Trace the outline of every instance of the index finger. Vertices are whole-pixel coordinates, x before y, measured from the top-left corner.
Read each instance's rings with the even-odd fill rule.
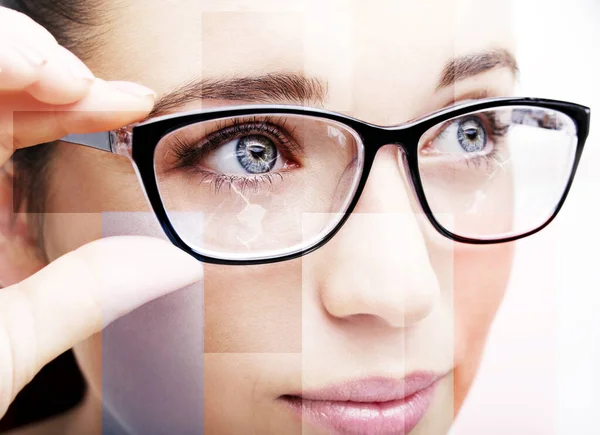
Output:
[[[10,158],[14,150],[59,139],[70,133],[80,133],[112,130],[145,118],[153,108],[155,95],[153,91],[135,83],[115,81],[107,82],[100,79],[96,79],[88,94],[79,101],[66,105],[55,105],[41,104],[31,96],[12,95],[4,96],[0,106],[0,167]]]

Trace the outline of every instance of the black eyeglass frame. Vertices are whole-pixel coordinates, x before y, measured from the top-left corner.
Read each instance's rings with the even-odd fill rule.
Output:
[[[440,110],[411,122],[395,126],[378,126],[335,112],[302,106],[280,105],[253,105],[194,111],[162,116],[112,132],[68,135],[62,140],[96,148],[131,157],[151,206],[164,232],[172,243],[200,261],[207,263],[230,265],[245,265],[266,264],[294,259],[315,251],[331,240],[342,227],[352,213],[364,189],[378,150],[385,145],[398,145],[403,151],[406,171],[415,194],[425,215],[436,230],[445,237],[457,242],[480,245],[510,242],[529,236],[545,228],[557,215],[564,203],[572,184],[589,132],[591,109],[575,103],[547,99],[503,97],[471,101]],[[231,117],[262,115],[303,115],[335,121],[348,127],[360,136],[364,151],[364,163],[358,184],[353,197],[342,218],[333,229],[318,242],[299,251],[279,256],[256,259],[228,259],[206,256],[186,244],[174,228],[165,209],[159,192],[154,165],[155,150],[163,137],[176,130],[195,123]],[[420,177],[418,161],[418,148],[421,137],[432,127],[459,116],[483,110],[506,106],[528,106],[558,111],[570,117],[576,126],[578,141],[571,173],[561,198],[552,214],[542,225],[525,233],[499,239],[474,239],[457,235],[444,228],[436,219],[427,201]]]

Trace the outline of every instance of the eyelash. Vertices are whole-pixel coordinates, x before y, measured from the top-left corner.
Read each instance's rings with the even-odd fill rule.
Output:
[[[485,155],[477,156],[471,159],[466,159],[465,161],[468,167],[474,167],[479,168],[484,164],[489,165],[493,163],[499,154],[499,147],[497,143],[498,139],[503,137],[507,134],[511,124],[503,124],[494,113],[487,112],[484,114],[490,126],[490,130],[488,133],[494,144],[494,145],[491,151]]]
[[[490,165],[498,155],[500,150],[496,143],[497,140],[505,136],[510,128],[511,124],[503,124],[493,112],[485,112],[481,114],[486,119],[483,122],[488,134],[488,137],[494,141],[494,146],[491,151],[484,155],[476,155],[460,161],[470,167],[480,168],[484,164]],[[449,121],[441,127],[443,129],[442,133],[437,135],[436,139],[446,133],[446,129],[455,122],[459,122],[460,118]],[[481,116],[472,115],[481,120]]]
[[[511,125],[512,124],[502,124],[497,116],[496,116],[490,112],[486,112],[486,117],[491,126],[492,133],[492,137],[496,138],[504,136],[508,131]]]
[[[197,162],[216,149],[221,145],[244,135],[261,133],[275,139],[278,145],[278,152],[287,157],[293,156],[298,157],[302,150],[300,145],[291,138],[295,129],[290,132],[283,133],[287,119],[281,118],[275,120],[267,116],[259,119],[255,117],[249,118],[237,118],[217,123],[211,132],[207,133],[200,144],[184,140],[176,135],[174,135],[172,149],[176,158],[176,168],[183,169],[189,171],[191,176],[201,174],[199,184],[209,179],[213,185],[216,195],[225,186],[243,193],[251,192],[256,193],[265,185],[271,188],[276,181],[277,176],[281,182],[287,173],[286,171],[274,172],[251,176],[229,175],[206,170],[198,166]],[[505,136],[511,124],[502,124],[493,113],[487,112],[482,114],[486,118],[485,127],[489,124],[488,135],[494,142],[499,138]],[[479,168],[484,164],[491,164],[500,151],[495,144],[493,149],[485,155],[479,155],[463,160],[467,166]],[[442,128],[444,129],[458,120],[452,120]]]
[[[292,136],[295,129],[292,129],[289,133],[283,134],[282,130],[285,130],[286,119],[280,118],[275,121],[270,117],[264,117],[259,120],[255,117],[250,118],[237,118],[227,121],[221,121],[208,133],[200,144],[193,144],[184,141],[175,135],[174,140],[173,149],[178,161],[178,166],[182,167],[189,166],[195,166],[195,162],[204,157],[210,152],[222,145],[241,136],[251,134],[262,133],[275,139],[282,150],[278,150],[290,155],[298,154],[302,151],[300,146],[289,137]]]
[[[274,139],[277,144],[278,151],[283,157],[297,159],[302,152],[301,146],[291,138],[295,128],[288,132],[284,132],[287,119],[279,118],[275,120],[271,117],[236,118],[218,122],[211,132],[207,133],[201,143],[191,143],[175,135],[172,149],[176,158],[176,168],[190,171],[192,176],[201,174],[200,184],[209,178],[215,189],[215,194],[219,192],[223,186],[227,186],[243,193],[250,192],[256,193],[266,184],[270,189],[276,181],[276,177],[282,180],[287,171],[274,172],[250,176],[230,175],[219,173],[201,168],[196,164],[212,151],[224,144],[241,136],[260,133]]]
[[[261,188],[265,185],[272,187],[275,180],[275,176],[278,176],[282,180],[285,174],[277,172],[267,174],[263,174],[250,177],[222,174],[217,173],[200,169],[196,169],[196,173],[202,174],[199,184],[205,180],[210,179],[213,185],[215,194],[218,194],[223,186],[226,185],[229,189],[229,191],[234,190],[243,193],[258,193]]]

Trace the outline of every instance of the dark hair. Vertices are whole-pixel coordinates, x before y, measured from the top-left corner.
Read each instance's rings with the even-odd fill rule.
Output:
[[[1,5],[25,14],[50,32],[59,44],[74,52],[85,61],[86,54],[90,53],[91,49],[98,46],[100,29],[98,25],[103,15],[102,10],[107,8],[100,0],[0,0]]]
[[[101,2],[90,0],[86,1],[78,0],[0,0],[0,5],[13,9],[26,15],[45,28],[52,34],[59,44],[74,52],[78,57],[85,61],[91,50],[99,45],[98,26],[93,22],[92,18],[98,19],[102,15],[97,13]],[[32,235],[36,240],[40,254],[44,257],[43,247],[42,214],[46,207],[47,187],[47,170],[54,148],[54,143],[47,143],[32,147],[16,150],[12,157],[14,169],[14,184],[13,207],[14,212],[27,212]]]

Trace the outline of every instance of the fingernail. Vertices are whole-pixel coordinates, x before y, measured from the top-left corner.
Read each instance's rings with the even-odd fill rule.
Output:
[[[47,57],[41,52],[35,48],[31,46],[22,44],[16,45],[16,43],[13,47],[24,59],[34,67],[40,67],[47,62]]]
[[[155,98],[157,94],[151,89],[137,83],[125,81],[110,81],[109,83],[114,87],[120,91],[134,95],[140,97],[149,97]]]
[[[66,66],[72,76],[76,79],[80,79],[92,81],[96,78],[88,67],[76,56],[71,52],[65,48],[59,45],[59,49],[65,54],[66,58]]]

